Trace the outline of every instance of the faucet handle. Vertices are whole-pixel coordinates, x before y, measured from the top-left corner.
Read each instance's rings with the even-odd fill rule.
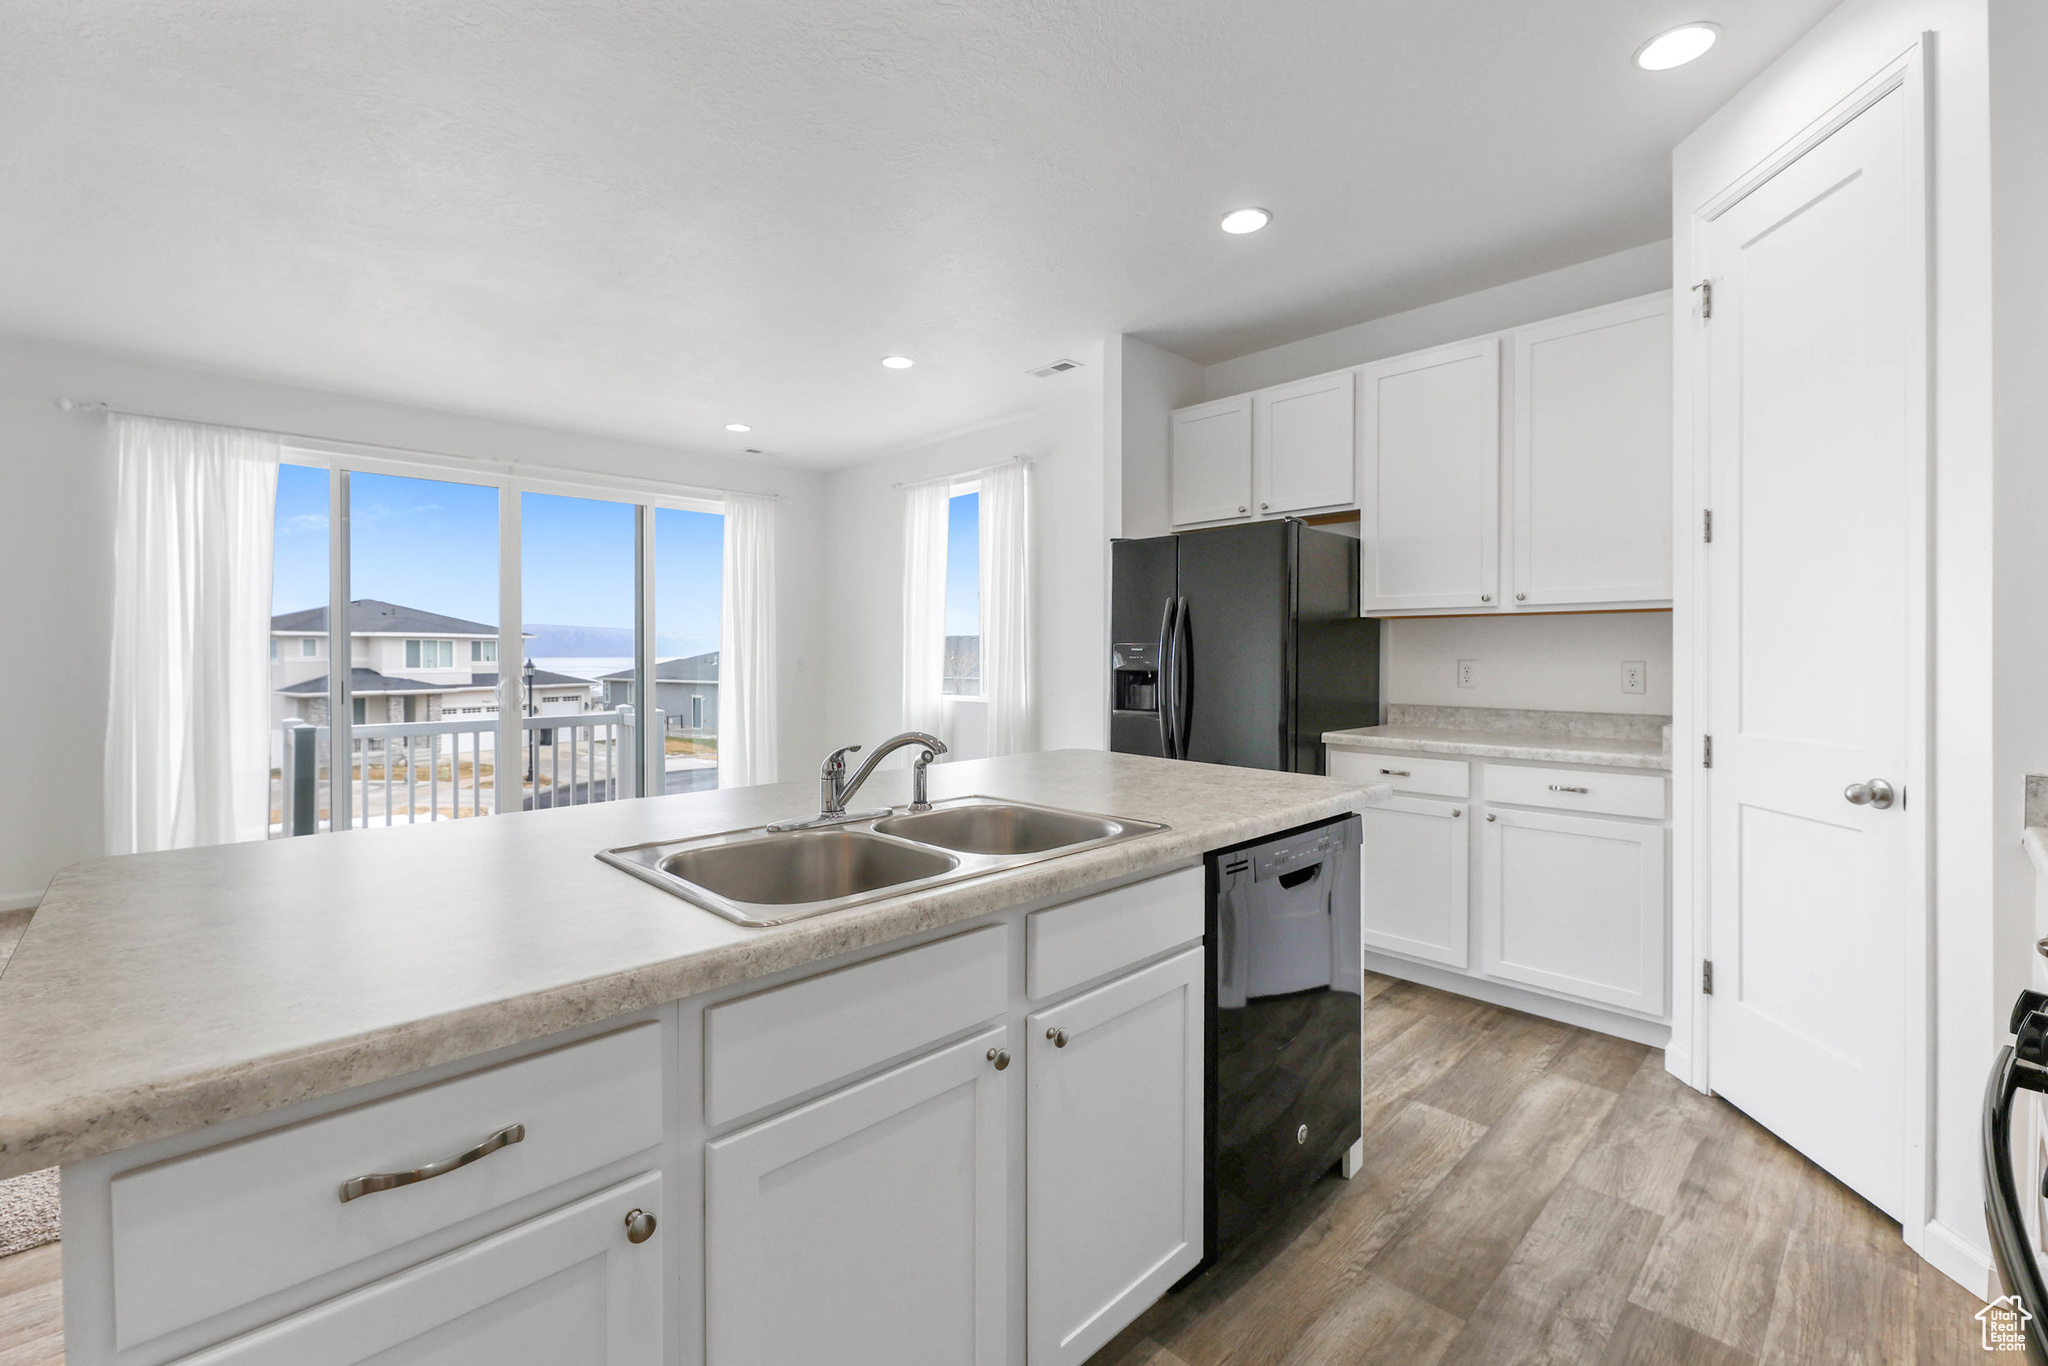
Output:
[[[845,755],[858,752],[863,748],[860,744],[852,744],[838,749],[829,754],[823,762],[822,771],[828,772],[835,771],[845,771]]]

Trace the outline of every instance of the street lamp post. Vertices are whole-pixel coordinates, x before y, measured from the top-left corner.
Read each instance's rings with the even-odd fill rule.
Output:
[[[530,718],[536,715],[534,687],[536,670],[532,660],[528,657],[523,670],[526,698],[526,715]],[[537,763],[538,732],[529,727],[527,733],[527,767],[525,779],[528,784],[534,783]]]

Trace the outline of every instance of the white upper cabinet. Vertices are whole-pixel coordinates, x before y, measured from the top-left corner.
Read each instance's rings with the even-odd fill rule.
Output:
[[[1169,463],[1171,518],[1175,526],[1231,519],[1250,515],[1252,500],[1252,399],[1241,395],[1178,410],[1171,414]]]
[[[1513,607],[1669,600],[1671,589],[1671,304],[1668,292],[1551,321],[1514,333]]]
[[[1254,393],[1253,475],[1259,513],[1269,515],[1353,504],[1355,481],[1355,374],[1347,370]]]
[[[1480,608],[1495,606],[1498,595],[1499,521],[1499,342],[1491,336],[1366,366],[1360,372],[1359,500],[1361,515],[1361,612],[1413,609]]]

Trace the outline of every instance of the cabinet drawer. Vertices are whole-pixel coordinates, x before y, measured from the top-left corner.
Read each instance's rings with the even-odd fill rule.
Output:
[[[1201,868],[1192,868],[1032,914],[1027,921],[1027,991],[1034,1001],[1112,972],[1201,937],[1204,931],[1204,874]]]
[[[858,1072],[1002,1014],[1008,999],[1007,931],[1002,926],[991,926],[714,1006],[705,1012],[706,1123],[716,1126]]]
[[[659,1025],[652,1022],[219,1148],[122,1174],[110,1183],[116,1341],[120,1348],[147,1341],[659,1145],[663,1138],[662,1059]],[[437,1178],[341,1201],[341,1184],[358,1175],[409,1171],[466,1151],[497,1130],[523,1124],[524,1138]]]
[[[1414,794],[1466,798],[1470,792],[1470,766],[1466,761],[1429,758],[1331,748],[1329,756],[1330,777],[1361,783],[1391,783],[1400,791]]]
[[[1666,815],[1665,780],[1657,775],[1524,767],[1490,763],[1485,770],[1485,798],[1490,801],[1659,820]]]

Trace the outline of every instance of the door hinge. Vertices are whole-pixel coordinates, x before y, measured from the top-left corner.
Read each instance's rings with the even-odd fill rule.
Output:
[[[1702,994],[1710,995],[1714,994],[1714,981],[1713,964],[1711,960],[1702,960],[1701,985]]]
[[[1713,768],[1713,741],[1711,735],[1703,735],[1702,767],[1708,769]]]
[[[1702,520],[1703,542],[1711,544],[1713,540],[1713,513],[1710,509],[1703,509]]]
[[[1710,280],[1703,280],[1691,287],[1693,291],[1697,292],[1701,295],[1700,316],[1702,320],[1710,320],[1712,316],[1713,298],[1713,286]]]

